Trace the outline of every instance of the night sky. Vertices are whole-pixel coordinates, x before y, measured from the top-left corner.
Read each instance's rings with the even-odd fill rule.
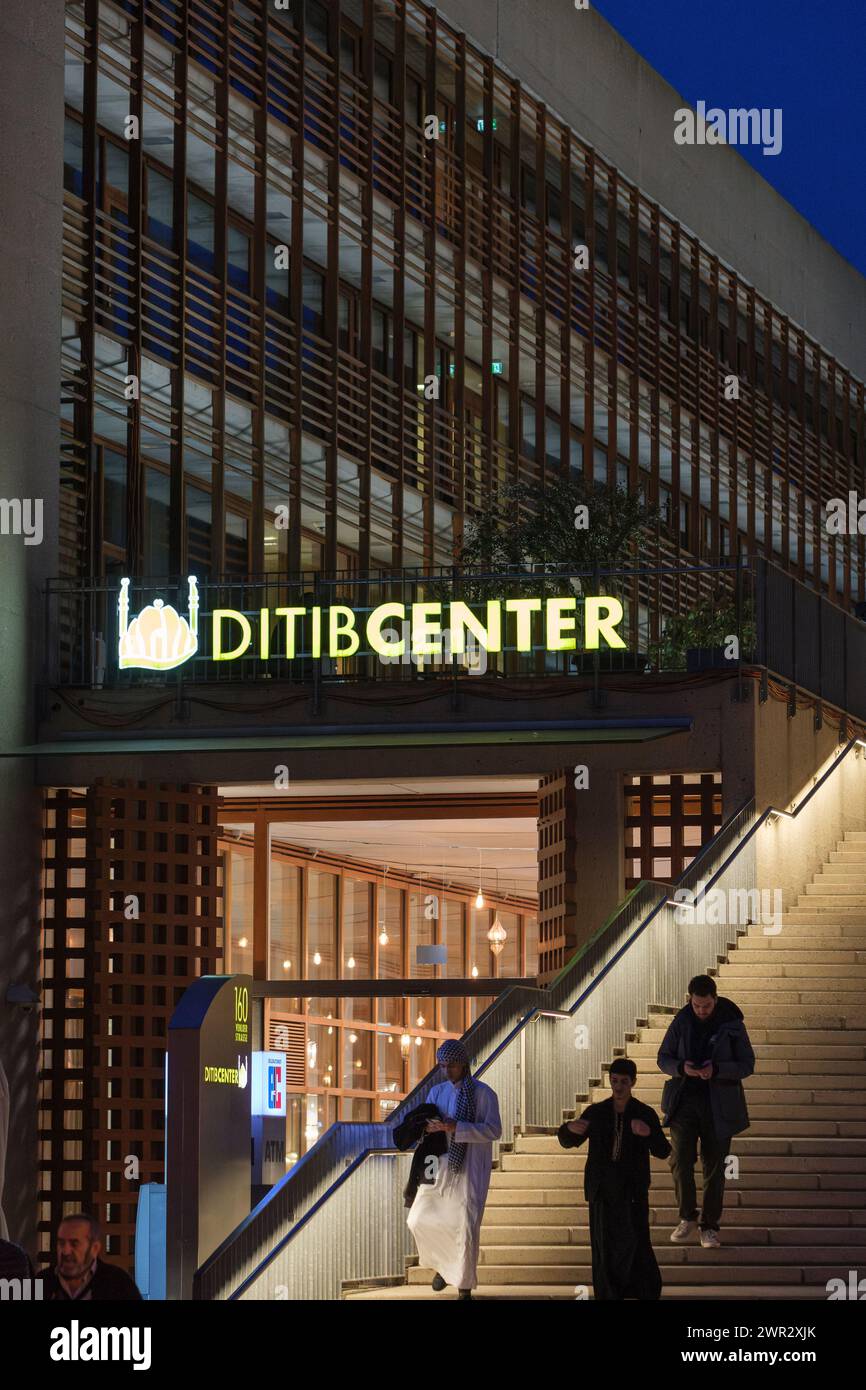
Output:
[[[783,148],[777,156],[765,157],[759,147],[739,146],[738,151],[849,261],[866,275],[866,3],[861,0],[719,0],[715,4],[691,0],[590,0],[594,8],[693,106],[702,98],[710,106],[783,108]]]

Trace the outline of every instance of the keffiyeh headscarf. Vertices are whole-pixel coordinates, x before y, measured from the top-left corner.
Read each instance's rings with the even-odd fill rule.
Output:
[[[475,1119],[475,1096],[474,1083],[469,1067],[469,1057],[463,1043],[457,1040],[446,1040],[437,1051],[437,1060],[443,1067],[455,1063],[465,1064],[466,1070],[458,1088],[457,1104],[454,1118],[458,1121],[471,1121]],[[455,1143],[452,1135],[448,1155],[448,1168],[452,1174],[460,1171],[465,1159],[467,1145],[463,1143]]]

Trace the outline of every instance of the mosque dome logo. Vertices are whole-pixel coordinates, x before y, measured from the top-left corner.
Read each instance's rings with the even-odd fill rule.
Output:
[[[188,618],[184,618],[170,605],[159,599],[148,605],[134,618],[129,619],[129,578],[122,579],[118,605],[119,615],[119,665],[121,669],[139,669],[163,671],[174,669],[189,660],[198,650],[198,611],[199,601],[196,577],[188,577]]]

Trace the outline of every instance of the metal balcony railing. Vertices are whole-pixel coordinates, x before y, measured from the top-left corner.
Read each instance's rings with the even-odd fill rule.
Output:
[[[664,654],[650,641],[650,632],[706,603],[727,605],[731,631],[738,639],[739,657],[732,660],[720,649],[695,653],[698,669],[738,670],[742,663],[758,666],[788,687],[792,713],[799,691],[866,722],[866,624],[769,561],[757,558],[737,564],[631,567],[578,573],[551,566],[459,575],[448,569],[368,573],[274,575],[198,580],[200,614],[206,615],[218,608],[230,608],[247,616],[255,635],[248,655],[216,664],[211,658],[208,634],[203,632],[198,653],[175,670],[159,672],[118,669],[119,582],[51,580],[45,594],[44,686],[147,689],[221,682],[281,682],[312,689],[316,708],[316,691],[331,684],[366,681],[402,683],[480,675],[499,677],[587,677],[684,669],[687,653]],[[364,616],[383,602],[411,603],[460,599],[469,604],[483,623],[487,597],[550,596],[576,594],[579,634],[583,597],[591,592],[620,598],[625,612],[619,629],[627,648],[546,652],[538,640],[529,652],[516,650],[509,620],[502,652],[485,652],[470,645],[464,658],[449,653],[421,658],[407,652],[384,659],[363,645],[349,658],[311,657],[309,621],[297,624],[298,653],[291,658],[283,653],[281,623],[271,618],[269,659],[258,659],[261,609],[345,605],[353,610],[363,639]],[[187,577],[170,579],[133,579],[129,585],[129,608],[132,615],[158,598],[185,612]],[[396,620],[383,628],[397,640],[400,626]]]
[[[213,579],[197,577],[200,641],[196,653],[172,671],[120,670],[118,659],[120,581],[49,581],[45,601],[45,686],[50,687],[144,688],[232,681],[278,681],[301,685],[356,681],[411,681],[467,675],[536,676],[639,672],[653,667],[652,616],[686,612],[702,602],[718,602],[724,594],[732,605],[732,631],[740,638],[744,656],[755,609],[754,570],[748,565],[697,565],[634,567],[577,572],[561,567],[514,568],[495,572],[407,569],[395,572],[276,575]],[[435,655],[419,657],[408,650],[383,658],[367,645],[364,619],[381,603],[404,604],[407,620],[413,603],[462,600],[484,624],[488,598],[576,596],[576,651],[550,652],[544,649],[541,613],[533,618],[532,650],[518,651],[513,616],[503,614],[503,649],[484,651],[470,640],[464,657],[450,652],[446,641]],[[296,653],[287,655],[286,626],[276,615],[277,608],[325,609],[342,604],[354,611],[361,645],[351,657],[312,656],[313,632],[309,618],[295,624]],[[581,651],[582,604],[589,593],[616,597],[625,611],[618,629],[626,648]],[[185,617],[189,599],[188,576],[171,578],[131,578],[125,601],[130,619],[158,600]],[[247,653],[233,660],[213,661],[209,616],[217,609],[230,609],[246,617],[254,635]],[[405,638],[399,618],[390,618],[382,628],[386,640]],[[267,660],[261,658],[262,610],[268,610]]]

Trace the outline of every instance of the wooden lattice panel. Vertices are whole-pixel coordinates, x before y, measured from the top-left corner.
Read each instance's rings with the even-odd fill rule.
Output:
[[[43,916],[41,938],[42,1007],[40,1017],[38,1234],[40,1258],[50,1258],[53,1236],[64,1213],[91,1206],[93,1198],[93,1082],[90,1023],[93,1007],[92,948],[86,926],[87,835],[85,798],[79,793],[65,789],[47,792],[44,804],[43,861]]]
[[[215,972],[222,949],[216,789],[129,781],[99,781],[88,792],[89,868],[88,883],[89,925],[92,932],[94,1004],[92,1022],[94,1076],[93,1129],[100,1135],[111,1135],[94,1157],[94,1201],[118,1260],[132,1261],[138,1185],[164,1177],[164,1062],[168,1021],[185,988],[198,976]],[[123,1171],[130,1155],[139,1159],[139,1182],[128,1180]]]
[[[721,772],[694,774],[647,775],[628,778],[625,785],[625,889],[630,890],[642,879],[674,883],[703,846],[716,834],[722,822],[722,795]]]
[[[538,795],[539,941],[539,981],[544,982],[564,965],[567,954],[576,942],[576,874],[575,851],[576,827],[576,795],[571,771],[567,769],[546,775],[540,782]]]

